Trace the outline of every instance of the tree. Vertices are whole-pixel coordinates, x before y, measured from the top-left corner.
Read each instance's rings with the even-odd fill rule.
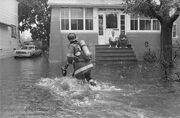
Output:
[[[22,33],[22,31],[30,29],[30,31],[32,34],[32,39],[44,42],[49,45],[50,23],[50,10],[51,10],[47,3],[48,0],[18,0],[19,2],[18,9],[18,13],[19,29]]]
[[[158,19],[161,25],[161,29],[160,42],[161,42],[160,49],[161,47],[160,54],[160,61],[162,65],[166,68],[168,68],[172,67],[173,63],[172,58],[172,29],[174,21],[179,17],[180,13],[180,1],[178,0],[125,0],[126,6],[126,7],[125,11],[128,13],[143,15],[147,17],[154,18]]]

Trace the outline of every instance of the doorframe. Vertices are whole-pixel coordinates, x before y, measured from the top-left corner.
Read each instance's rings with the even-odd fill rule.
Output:
[[[106,14],[116,13],[117,15],[117,26],[118,24],[117,28],[113,28],[116,30],[119,30],[118,35],[120,34],[121,30],[120,16],[123,15],[125,16],[125,34],[127,30],[127,24],[126,26],[127,20],[127,14],[123,13],[123,11],[98,11],[98,15],[97,13],[98,17],[98,45],[106,45],[107,43],[106,44],[106,39],[107,37],[105,33],[106,33],[106,28],[107,30],[106,25]],[[99,15],[103,15],[103,35],[100,36],[99,33]],[[105,41],[102,41],[103,40]]]

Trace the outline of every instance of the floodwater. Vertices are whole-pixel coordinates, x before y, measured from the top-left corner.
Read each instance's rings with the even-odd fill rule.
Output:
[[[180,118],[180,82],[172,82],[174,81],[167,82],[159,80],[159,68],[155,65],[134,64],[118,65],[95,65],[95,66],[92,72],[92,76],[97,83],[97,87],[92,87],[77,80],[71,77],[72,68],[68,69],[68,77],[62,77],[60,69],[63,64],[57,63],[49,63],[46,57],[44,55],[43,57],[27,59],[19,59],[9,58],[0,60],[0,118]],[[174,71],[175,72],[180,72],[178,65]]]

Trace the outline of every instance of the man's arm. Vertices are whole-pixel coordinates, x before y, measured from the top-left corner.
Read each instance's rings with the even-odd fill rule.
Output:
[[[74,61],[74,56],[75,58],[74,54],[74,50],[72,45],[71,44],[68,48],[67,58],[67,62],[68,64],[72,64]]]

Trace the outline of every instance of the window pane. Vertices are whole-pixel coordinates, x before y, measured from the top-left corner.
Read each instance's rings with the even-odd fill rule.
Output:
[[[83,9],[81,8],[72,8],[71,11],[71,30],[83,30]]]
[[[91,8],[86,8],[85,11],[85,18],[88,19],[93,19],[93,9]]]
[[[106,28],[117,28],[117,14],[107,14],[106,17]]]
[[[131,30],[138,30],[138,20],[131,20]]]
[[[99,20],[99,35],[103,35],[103,15],[100,15],[98,16]]]
[[[153,30],[160,30],[160,24],[158,20],[153,20]]]
[[[83,30],[83,19],[78,19],[78,30]]]
[[[16,30],[16,26],[12,25],[11,26],[11,36],[12,38],[16,38],[17,37]]]
[[[69,8],[62,8],[60,9],[61,15],[61,30],[69,30]]]
[[[121,26],[121,31],[125,31],[125,26]]]
[[[134,15],[131,15],[131,30],[138,30],[138,16]]]
[[[86,8],[85,11],[85,29],[88,30],[93,30],[93,9],[91,8]]]
[[[151,30],[151,20],[140,20],[140,30]]]
[[[144,29],[148,30],[151,30],[151,20],[146,20],[146,28]]]
[[[121,29],[120,33],[123,31],[125,31],[125,15],[121,15],[120,17],[121,19],[120,24],[121,22],[120,26],[121,24]]]
[[[71,22],[71,30],[83,30],[83,20],[81,19],[72,19]]]
[[[71,8],[71,19],[83,19],[83,9],[81,8]]]
[[[69,19],[61,19],[61,30],[69,30]]]
[[[86,30],[93,30],[93,20],[91,19],[86,19]]]
[[[67,8],[61,8],[60,13],[61,11],[61,19],[68,19],[69,17],[69,9]]]
[[[121,21],[121,25],[124,25],[125,23],[125,21]]]
[[[176,37],[177,33],[176,35],[176,25],[173,25],[172,34],[173,37]]]
[[[72,19],[71,22],[71,30],[77,30],[77,20],[76,19]]]
[[[131,20],[138,20],[138,16],[136,15],[131,15]]]
[[[140,30],[151,30],[151,19],[147,17],[143,16],[140,16]]]

